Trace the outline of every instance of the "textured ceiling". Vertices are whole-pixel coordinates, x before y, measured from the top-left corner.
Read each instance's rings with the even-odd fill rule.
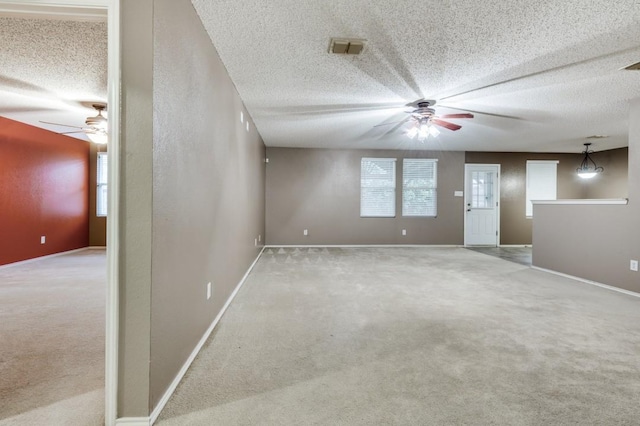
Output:
[[[423,0],[419,1],[359,0],[245,0],[191,0],[267,145],[270,146],[346,148],[375,148],[579,152],[586,137],[603,133],[611,137],[594,141],[595,150],[626,146],[629,99],[640,97],[640,72],[618,70],[640,60],[640,0],[608,2],[577,0]],[[398,121],[405,117],[403,105],[420,98],[436,99],[438,113],[456,112],[437,105],[463,108],[476,113],[473,120],[450,120],[464,126],[457,133],[444,129],[438,137],[422,143],[410,140],[403,133],[407,128],[378,124]],[[350,37],[368,40],[361,56],[328,54],[330,37]]]
[[[66,21],[63,15],[56,19],[28,19],[0,16],[0,116],[5,117],[58,132],[73,132],[73,128],[43,124],[39,121],[49,121],[82,127],[87,116],[95,116],[96,112],[90,105],[95,102],[107,102],[107,32],[106,19],[86,21]],[[86,140],[84,133],[69,135]]]
[[[628,100],[640,97],[640,72],[620,71],[621,67],[640,61],[640,0],[623,0],[606,3],[583,0],[481,0],[371,1],[359,0],[272,0],[268,1],[192,0],[194,5],[267,145],[280,146],[344,148],[375,148],[579,152],[587,135],[605,134],[611,137],[595,141],[595,150],[627,146]],[[83,126],[85,117],[95,114],[89,104],[106,100],[107,35],[105,17],[78,14],[47,19],[21,19],[15,10],[0,19],[0,115],[60,132],[70,128],[40,124],[40,120]],[[423,97],[438,100],[437,113],[459,112],[441,106],[461,108],[476,113],[472,120],[450,120],[464,126],[459,132],[443,129],[438,137],[422,144],[403,135],[407,126],[383,125],[405,119],[406,103]],[[365,50],[358,57],[328,54],[330,37],[366,38]]]

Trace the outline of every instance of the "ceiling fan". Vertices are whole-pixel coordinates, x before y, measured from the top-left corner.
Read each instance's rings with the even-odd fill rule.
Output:
[[[397,124],[396,128],[409,121],[413,124],[405,134],[412,139],[416,138],[423,143],[430,135],[434,137],[438,136],[440,132],[436,126],[445,128],[452,131],[460,130],[462,126],[443,120],[446,119],[465,119],[475,117],[470,113],[461,113],[438,115],[433,107],[437,102],[434,100],[428,100],[422,99],[406,104],[405,106],[414,108],[410,111],[405,111],[410,115],[399,122],[394,122]],[[392,124],[393,123],[384,123],[377,126]]]
[[[39,121],[42,123],[75,128],[80,130],[59,133],[64,135],[78,133],[85,133],[92,142],[103,145],[107,143],[108,139],[107,128],[108,130],[108,120],[101,114],[106,108],[106,104],[92,104],[92,107],[97,111],[97,115],[87,117],[85,121],[87,127],[82,127],[58,123],[43,121]]]

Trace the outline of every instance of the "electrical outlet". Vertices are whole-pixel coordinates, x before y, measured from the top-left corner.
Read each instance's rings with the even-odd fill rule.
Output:
[[[633,271],[638,272],[638,260],[630,260],[630,270]]]
[[[257,246],[258,244],[258,240],[256,239],[258,238],[254,239],[254,246]]]
[[[407,235],[406,229],[402,229],[402,235],[405,236]]]
[[[308,235],[308,230],[306,229],[303,230],[303,235],[306,236]]]
[[[258,237],[258,242],[261,242],[261,234],[259,234]]]
[[[206,293],[207,295],[207,299],[208,301],[211,297],[212,291],[212,284],[210,281],[207,285],[207,289]]]
[[[40,241],[41,244],[45,244],[46,240],[46,236],[41,236]]]

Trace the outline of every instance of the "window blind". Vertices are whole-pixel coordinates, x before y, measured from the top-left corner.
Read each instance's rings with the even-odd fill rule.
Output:
[[[437,159],[403,159],[403,178],[402,211],[402,216],[416,216],[433,217],[437,216]]]
[[[96,216],[107,216],[107,181],[108,159],[107,153],[101,152],[103,153],[98,153],[97,162],[97,181],[96,204]]]
[[[395,217],[395,194],[396,182],[395,171],[396,159],[392,158],[362,158],[361,163],[361,217]]]

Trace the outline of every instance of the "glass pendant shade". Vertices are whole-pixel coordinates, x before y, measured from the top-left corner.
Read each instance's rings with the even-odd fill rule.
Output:
[[[89,139],[94,143],[102,145],[107,144],[108,140],[108,137],[106,132],[97,130],[99,131],[91,132],[87,132],[86,134]]]

